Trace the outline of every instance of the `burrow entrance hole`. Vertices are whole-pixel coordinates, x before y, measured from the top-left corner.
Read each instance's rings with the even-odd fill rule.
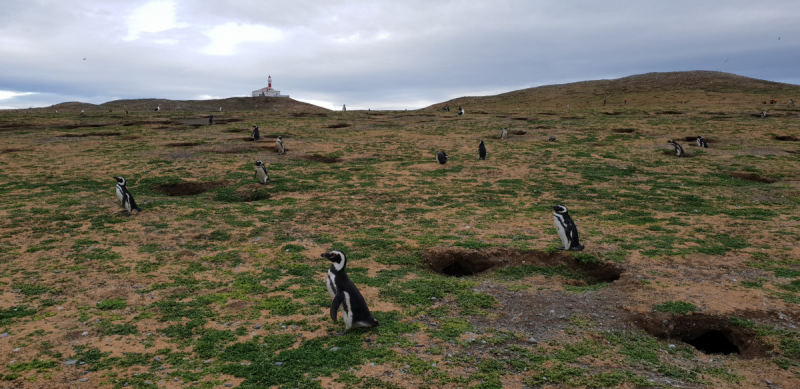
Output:
[[[619,133],[632,133],[636,131],[635,129],[631,128],[620,128],[616,129],[612,129],[612,132]]]
[[[324,156],[318,155],[309,155],[311,156],[306,156],[300,157],[306,160],[317,162],[319,162],[329,164],[341,162],[341,158]]]
[[[336,123],[338,124],[334,124],[326,126],[326,128],[333,129],[340,128],[344,128],[349,127],[352,125],[348,123]]]
[[[772,178],[764,177],[751,173],[730,173],[729,175],[734,178],[751,181],[763,183],[773,183],[778,181]]]
[[[653,312],[646,314],[642,314],[632,317],[635,326],[659,338],[664,339],[684,342],[705,354],[720,354],[724,355],[739,354],[742,358],[751,359],[765,356],[770,348],[760,341],[753,332],[743,327],[732,324],[728,317],[701,314],[683,315],[674,315],[658,312]]]
[[[509,267],[525,267],[552,268],[561,267],[569,273],[581,276],[581,280],[568,279],[563,282],[572,284],[579,283],[594,284],[604,282],[613,282],[619,279],[624,269],[615,264],[606,262],[584,263],[575,260],[571,255],[564,253],[548,253],[536,251],[528,251],[522,252],[511,249],[499,248],[484,250],[473,250],[461,248],[451,247],[449,248],[437,248],[426,251],[424,255],[427,266],[434,272],[448,276],[457,277],[474,276],[490,270]]]
[[[793,136],[774,136],[774,139],[781,141],[798,141],[798,138],[797,138]]]
[[[162,184],[155,187],[156,190],[161,192],[168,196],[191,196],[201,194],[209,190],[217,188],[225,185],[225,182],[182,182],[184,183],[170,184]]]

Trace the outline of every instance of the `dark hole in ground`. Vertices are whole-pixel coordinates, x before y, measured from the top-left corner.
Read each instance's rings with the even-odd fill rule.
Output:
[[[619,133],[631,133],[635,132],[635,129],[631,128],[620,128],[616,129],[612,129],[612,132]]]
[[[654,311],[646,314],[638,314],[631,316],[633,325],[661,339],[679,340],[693,346],[703,353],[712,354],[718,353],[723,354],[739,353],[742,358],[748,359],[764,357],[771,348],[763,343],[752,330],[732,323],[731,319],[726,316],[718,316],[696,313],[689,315],[672,315],[668,313]]]
[[[352,124],[344,123],[339,123],[335,124],[329,125],[325,128],[333,129],[338,128],[344,128],[352,126],[350,125]]]
[[[621,112],[604,112],[605,115],[614,116],[621,115]]]
[[[119,139],[126,140],[133,140],[141,138],[142,137],[138,136],[133,135],[131,136],[126,136]]]
[[[528,132],[520,130],[515,130],[517,131],[511,131],[510,133],[514,135],[524,135]]]
[[[537,114],[542,115],[549,115],[553,116],[558,114],[554,113],[543,113],[541,112]]]
[[[730,173],[729,175],[734,178],[751,181],[763,183],[773,183],[778,181],[772,178],[764,177],[751,173]]]
[[[507,118],[507,116],[501,115],[499,115],[494,117],[498,118]]]
[[[180,143],[170,143],[165,145],[168,147],[192,147],[197,146],[203,144],[201,143],[186,142],[182,142]]]
[[[567,120],[582,120],[587,119],[584,117],[570,116],[566,116],[564,117],[560,117],[560,119]]]
[[[317,162],[326,163],[328,164],[341,162],[341,158],[323,156],[319,155],[311,155],[309,156],[303,156],[302,158],[307,160]]]
[[[70,138],[75,137],[86,137],[97,136],[101,137],[110,136],[120,136],[121,134],[122,133],[114,132],[100,132],[100,133],[78,134],[67,134],[60,136],[62,137],[66,137]]]
[[[798,138],[797,138],[793,136],[774,136],[774,139],[781,141],[798,141]]]
[[[252,129],[227,129],[229,130],[225,130],[222,132],[231,133],[237,133],[242,132],[249,131]]]
[[[205,192],[225,185],[225,182],[182,182],[184,183],[156,185],[155,189],[169,196],[188,196],[197,195]]]
[[[530,120],[529,118],[525,117],[514,117],[510,119],[514,120],[525,121]]]
[[[563,267],[571,273],[582,276],[584,283],[593,284],[601,282],[612,282],[619,279],[623,270],[615,264],[606,262],[584,263],[576,261],[570,254],[562,253],[548,253],[537,251],[520,251],[504,248],[497,248],[482,250],[475,250],[453,247],[447,248],[435,248],[424,252],[425,262],[429,268],[435,272],[449,276],[459,277],[476,275],[495,268],[520,267],[524,269],[532,267],[543,268]],[[577,280],[566,280],[565,283],[573,283]]]
[[[533,129],[552,129],[555,127],[544,125],[540,125],[533,127]]]
[[[0,150],[0,154],[11,153],[25,151],[32,151],[32,149],[22,149],[16,148],[18,149],[12,148],[8,148],[10,149],[6,149]]]
[[[660,114],[677,115],[683,114],[683,112],[677,111],[668,111],[670,110],[666,111],[659,112]]]
[[[739,348],[729,340],[723,332],[716,330],[712,330],[701,335],[686,342],[705,354],[739,354],[740,352]]]

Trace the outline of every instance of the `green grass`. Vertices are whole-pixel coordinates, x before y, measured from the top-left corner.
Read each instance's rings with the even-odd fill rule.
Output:
[[[691,312],[699,312],[698,308],[693,304],[687,302],[681,301],[667,301],[661,304],[656,304],[652,306],[654,310],[668,313],[680,315],[684,315]]]

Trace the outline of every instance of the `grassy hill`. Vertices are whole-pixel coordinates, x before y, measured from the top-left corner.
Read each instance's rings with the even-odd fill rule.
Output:
[[[128,110],[129,112],[152,111],[160,105],[162,111],[197,111],[218,112],[220,107],[225,111],[268,111],[277,110],[291,112],[311,112],[320,113],[329,111],[328,109],[295,100],[290,98],[270,97],[233,97],[225,99],[193,100],[145,99],[117,100],[97,105],[93,104],[77,102],[69,102],[57,104],[50,107],[37,109],[50,112],[57,110],[61,113],[74,113],[83,110],[87,112],[106,112],[110,109],[118,112]]]
[[[760,80],[732,74],[712,71],[688,71],[686,72],[650,73],[609,80],[586,81],[559,85],[550,85],[514,91],[491,96],[477,97],[461,97],[430,106],[426,109],[440,109],[448,104],[452,109],[459,106],[471,111],[489,111],[545,109],[565,108],[569,104],[574,109],[595,108],[604,108],[602,100],[606,99],[606,108],[628,107],[633,108],[655,107],[660,108],[716,107],[748,107],[763,106],[762,102],[774,98],[784,105],[789,99],[800,100],[800,86]]]

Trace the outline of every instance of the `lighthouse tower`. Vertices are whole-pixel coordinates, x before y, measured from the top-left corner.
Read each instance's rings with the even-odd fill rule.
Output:
[[[264,88],[259,89],[252,92],[252,97],[289,97],[289,95],[281,95],[279,91],[272,89],[272,79],[270,74],[268,77],[268,86]]]

